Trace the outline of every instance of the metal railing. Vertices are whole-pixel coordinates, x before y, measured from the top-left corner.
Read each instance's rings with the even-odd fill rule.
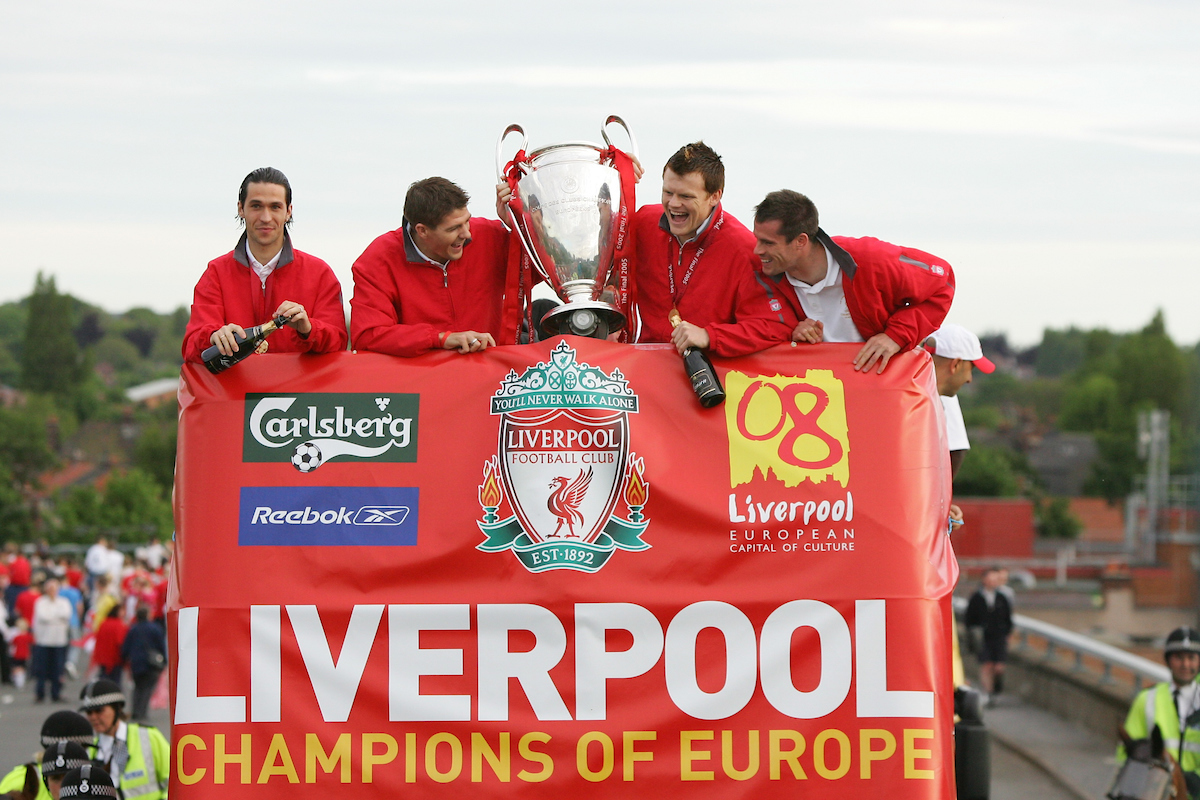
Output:
[[[1170,672],[1165,666],[1094,639],[1024,615],[1015,614],[1013,618],[1017,641],[1015,649],[1028,659],[1039,657],[1044,663],[1065,659],[1071,671],[1090,674],[1103,684],[1117,683],[1117,672],[1127,675],[1135,692],[1152,684],[1170,680]],[[954,598],[954,611],[960,620],[965,615],[967,600],[963,598]]]

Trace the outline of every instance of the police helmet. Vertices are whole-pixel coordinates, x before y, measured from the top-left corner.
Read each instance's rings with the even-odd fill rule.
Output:
[[[1200,631],[1188,626],[1184,626],[1175,629],[1167,636],[1165,647],[1165,654],[1169,655],[1173,653],[1195,653],[1200,654]]]
[[[89,710],[111,705],[118,711],[123,710],[126,700],[120,688],[115,682],[105,679],[96,679],[86,684],[83,688],[80,695],[81,704],[80,711],[85,713]]]
[[[40,739],[42,746],[47,748],[59,742],[67,741],[82,744],[89,744],[95,739],[95,734],[90,724],[86,718],[77,712],[68,710],[63,710],[52,713],[44,722],[41,730]]]

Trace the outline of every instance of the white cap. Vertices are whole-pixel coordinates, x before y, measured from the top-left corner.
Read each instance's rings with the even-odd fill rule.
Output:
[[[983,373],[990,374],[996,369],[994,363],[983,355],[981,345],[977,336],[961,326],[952,323],[944,325],[928,338],[934,343],[931,351],[936,355],[946,358],[955,358],[970,361]]]

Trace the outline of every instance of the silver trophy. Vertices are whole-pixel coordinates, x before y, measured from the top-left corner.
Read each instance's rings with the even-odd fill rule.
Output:
[[[520,214],[509,207],[523,247],[535,267],[563,303],[535,321],[545,335],[568,333],[602,339],[623,327],[626,317],[607,299],[614,296],[611,289],[606,290],[613,267],[615,242],[622,197],[619,172],[604,158],[607,148],[590,142],[575,141],[547,146],[527,154],[516,166],[522,173],[515,192],[523,207]],[[506,181],[503,142],[513,131],[522,135],[521,151],[528,151],[528,138],[520,124],[507,126],[497,144],[497,169],[501,182]],[[622,118],[610,115],[600,130],[606,145],[612,147],[606,129],[610,123],[618,123],[629,137],[632,155],[637,156],[637,144]]]

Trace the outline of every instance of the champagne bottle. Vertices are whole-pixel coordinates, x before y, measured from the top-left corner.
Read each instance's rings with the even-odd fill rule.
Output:
[[[259,345],[269,334],[282,327],[287,322],[283,316],[279,316],[260,325],[247,329],[245,339],[234,333],[234,338],[238,346],[236,351],[232,354],[227,356],[221,354],[217,346],[213,345],[203,351],[201,357],[207,369],[214,374],[219,374],[254,353]]]
[[[702,350],[697,348],[687,348],[683,354],[683,361],[695,392],[702,406],[708,408],[718,405],[725,400],[726,395],[719,378],[710,360]],[[668,317],[674,329],[682,321],[677,309],[672,309]]]

